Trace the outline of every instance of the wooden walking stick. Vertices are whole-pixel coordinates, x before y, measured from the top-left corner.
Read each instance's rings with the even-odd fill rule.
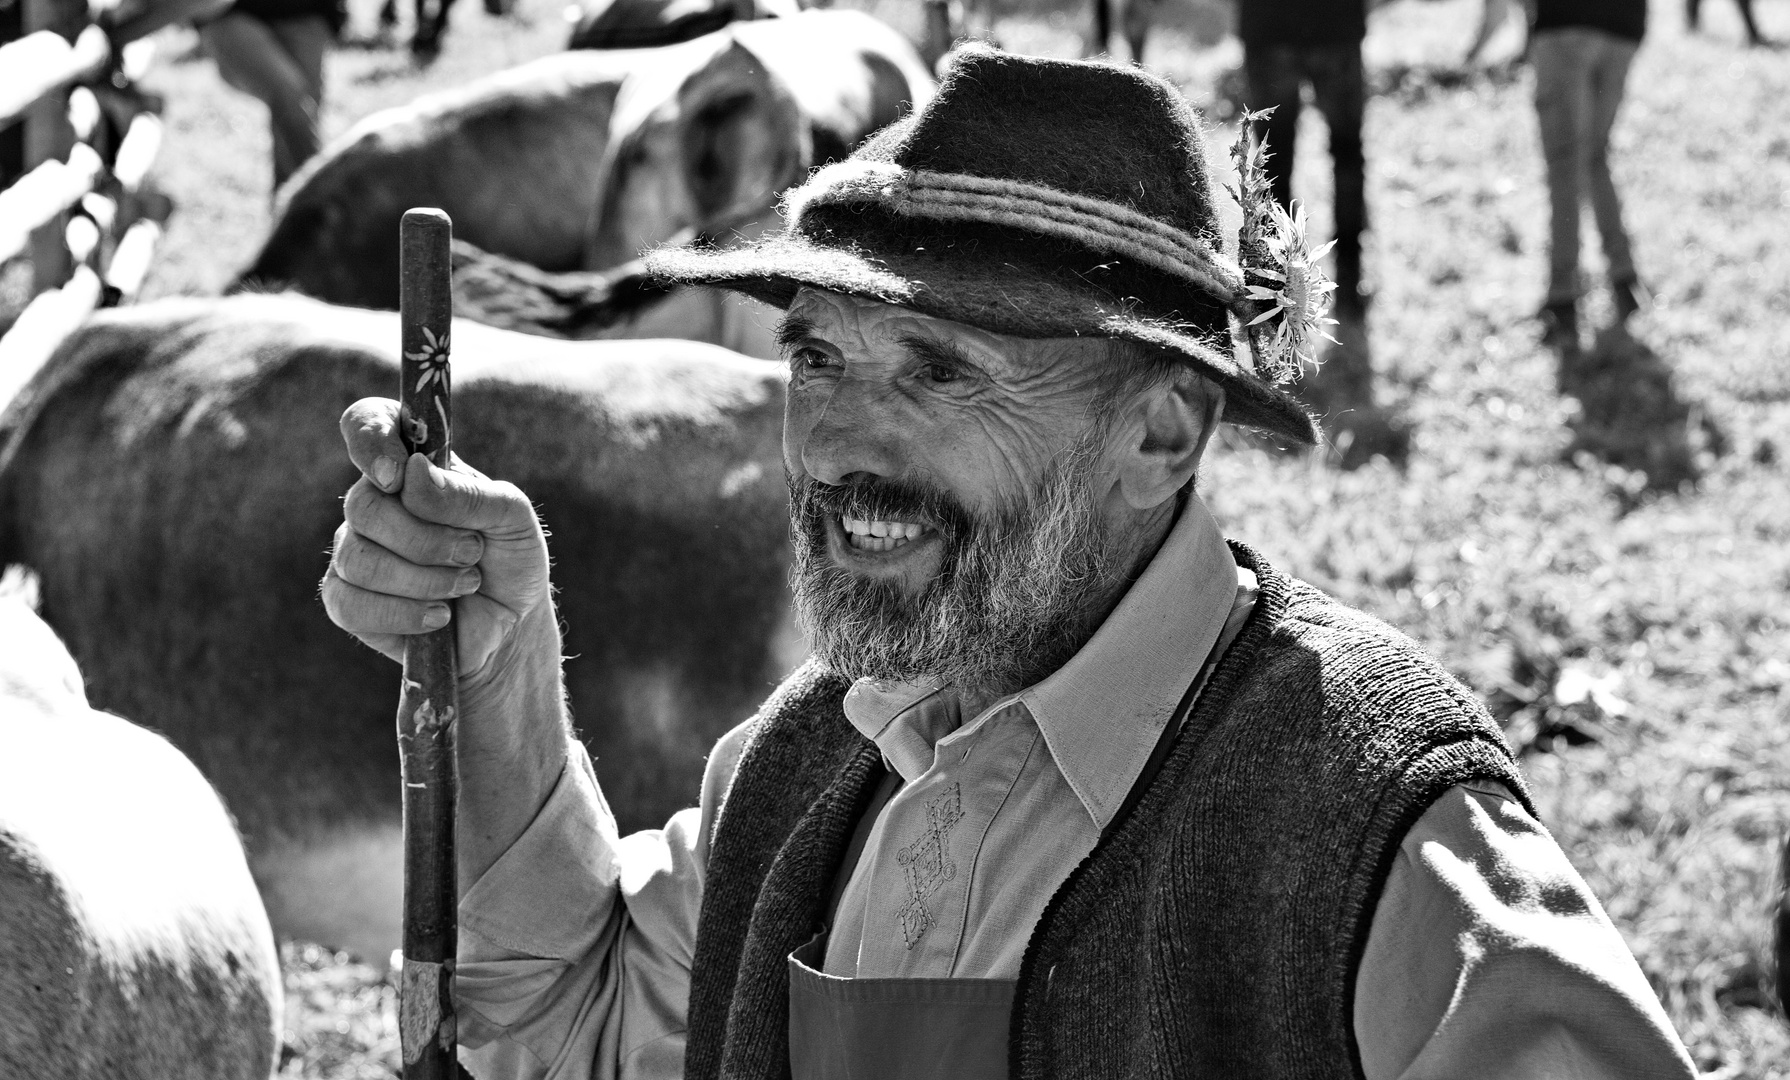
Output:
[[[404,873],[403,956],[399,1000],[403,1080],[454,1080],[457,1074],[455,1017],[451,995],[457,938],[456,915],[455,807],[458,787],[455,730],[458,708],[454,620],[443,628],[407,638],[397,727],[402,760]],[[451,441],[449,342],[451,315],[451,219],[440,209],[420,208],[406,211],[400,227],[401,435],[408,451],[425,453],[439,468],[449,465]]]

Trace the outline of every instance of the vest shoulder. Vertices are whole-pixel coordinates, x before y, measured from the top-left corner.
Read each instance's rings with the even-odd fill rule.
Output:
[[[723,809],[740,802],[742,797],[756,804],[765,800],[799,803],[810,798],[866,742],[844,716],[842,702],[850,682],[811,660],[792,673],[772,693],[750,720],[729,732],[717,747],[717,759],[723,751],[731,755],[731,770],[721,802]]]
[[[749,749],[755,743],[773,733],[782,733],[793,729],[828,728],[843,715],[843,699],[850,686],[850,681],[812,660],[801,665],[773,690],[752,718],[729,735],[743,737],[743,749]]]
[[[1491,723],[1480,700],[1415,640],[1378,618],[1348,606],[1304,582],[1289,578],[1284,607],[1254,657],[1246,682],[1311,683],[1334,708],[1392,709],[1402,712],[1419,705],[1462,710]]]
[[[1281,779],[1294,784],[1320,775],[1359,795],[1358,783],[1373,785],[1495,779],[1508,785],[1527,806],[1527,790],[1499,727],[1478,697],[1409,637],[1377,618],[1343,604],[1305,583],[1277,575],[1264,623],[1240,637],[1236,666],[1230,671],[1209,730],[1223,744],[1274,746],[1278,756],[1302,763]]]

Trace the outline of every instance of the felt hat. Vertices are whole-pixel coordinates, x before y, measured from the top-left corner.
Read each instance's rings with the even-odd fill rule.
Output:
[[[1226,387],[1225,419],[1310,444],[1316,435],[1311,415],[1277,382],[1290,372],[1285,364],[1264,372],[1232,346],[1231,315],[1253,312],[1242,271],[1224,256],[1200,121],[1173,85],[1136,67],[1019,56],[972,44],[954,54],[935,97],[923,109],[885,128],[845,160],[823,168],[785,196],[783,232],[729,249],[673,248],[648,253],[647,269],[670,282],[729,288],[786,309],[802,285],[874,299],[999,333],[1028,337],[1106,336],[1162,349]]]

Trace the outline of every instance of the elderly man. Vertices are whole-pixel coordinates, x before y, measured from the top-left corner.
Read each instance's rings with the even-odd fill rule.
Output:
[[[791,366],[785,429],[798,607],[815,655],[712,752],[697,806],[655,831],[619,837],[563,709],[547,549],[525,493],[402,453],[392,401],[358,402],[343,419],[350,454],[360,469],[322,595],[336,622],[394,657],[404,636],[456,619],[462,666],[459,1029],[478,1076],[699,1077],[1690,1077],[1695,1073],[1637,964],[1536,816],[1518,769],[1485,711],[1410,640],[1279,572],[1246,545],[1227,543],[1193,489],[1200,459],[1220,418],[1310,440],[1312,422],[1287,393],[1235,358],[1228,342],[1242,284],[1220,251],[1200,124],[1171,85],[1132,67],[1015,57],[977,47],[957,55],[937,98],[792,194],[786,232],[741,250],[658,255],[668,277],[738,289],[788,309],[779,332]]]

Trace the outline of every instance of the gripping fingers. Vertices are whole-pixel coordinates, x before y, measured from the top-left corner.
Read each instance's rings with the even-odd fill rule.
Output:
[[[440,628],[451,619],[451,609],[447,603],[437,600],[416,600],[373,591],[343,581],[332,566],[325,576],[320,591],[327,613],[338,626],[370,642],[394,635],[414,635]]]
[[[418,600],[448,599],[477,591],[481,582],[480,571],[475,567],[462,567],[421,565],[402,558],[356,532],[346,522],[338,530],[331,565],[336,575],[348,584],[376,592]]]
[[[355,533],[412,563],[430,566],[461,567],[475,565],[484,553],[484,538],[477,532],[427,521],[412,513],[398,497],[385,494],[364,478],[351,487],[344,501],[345,522]]]

